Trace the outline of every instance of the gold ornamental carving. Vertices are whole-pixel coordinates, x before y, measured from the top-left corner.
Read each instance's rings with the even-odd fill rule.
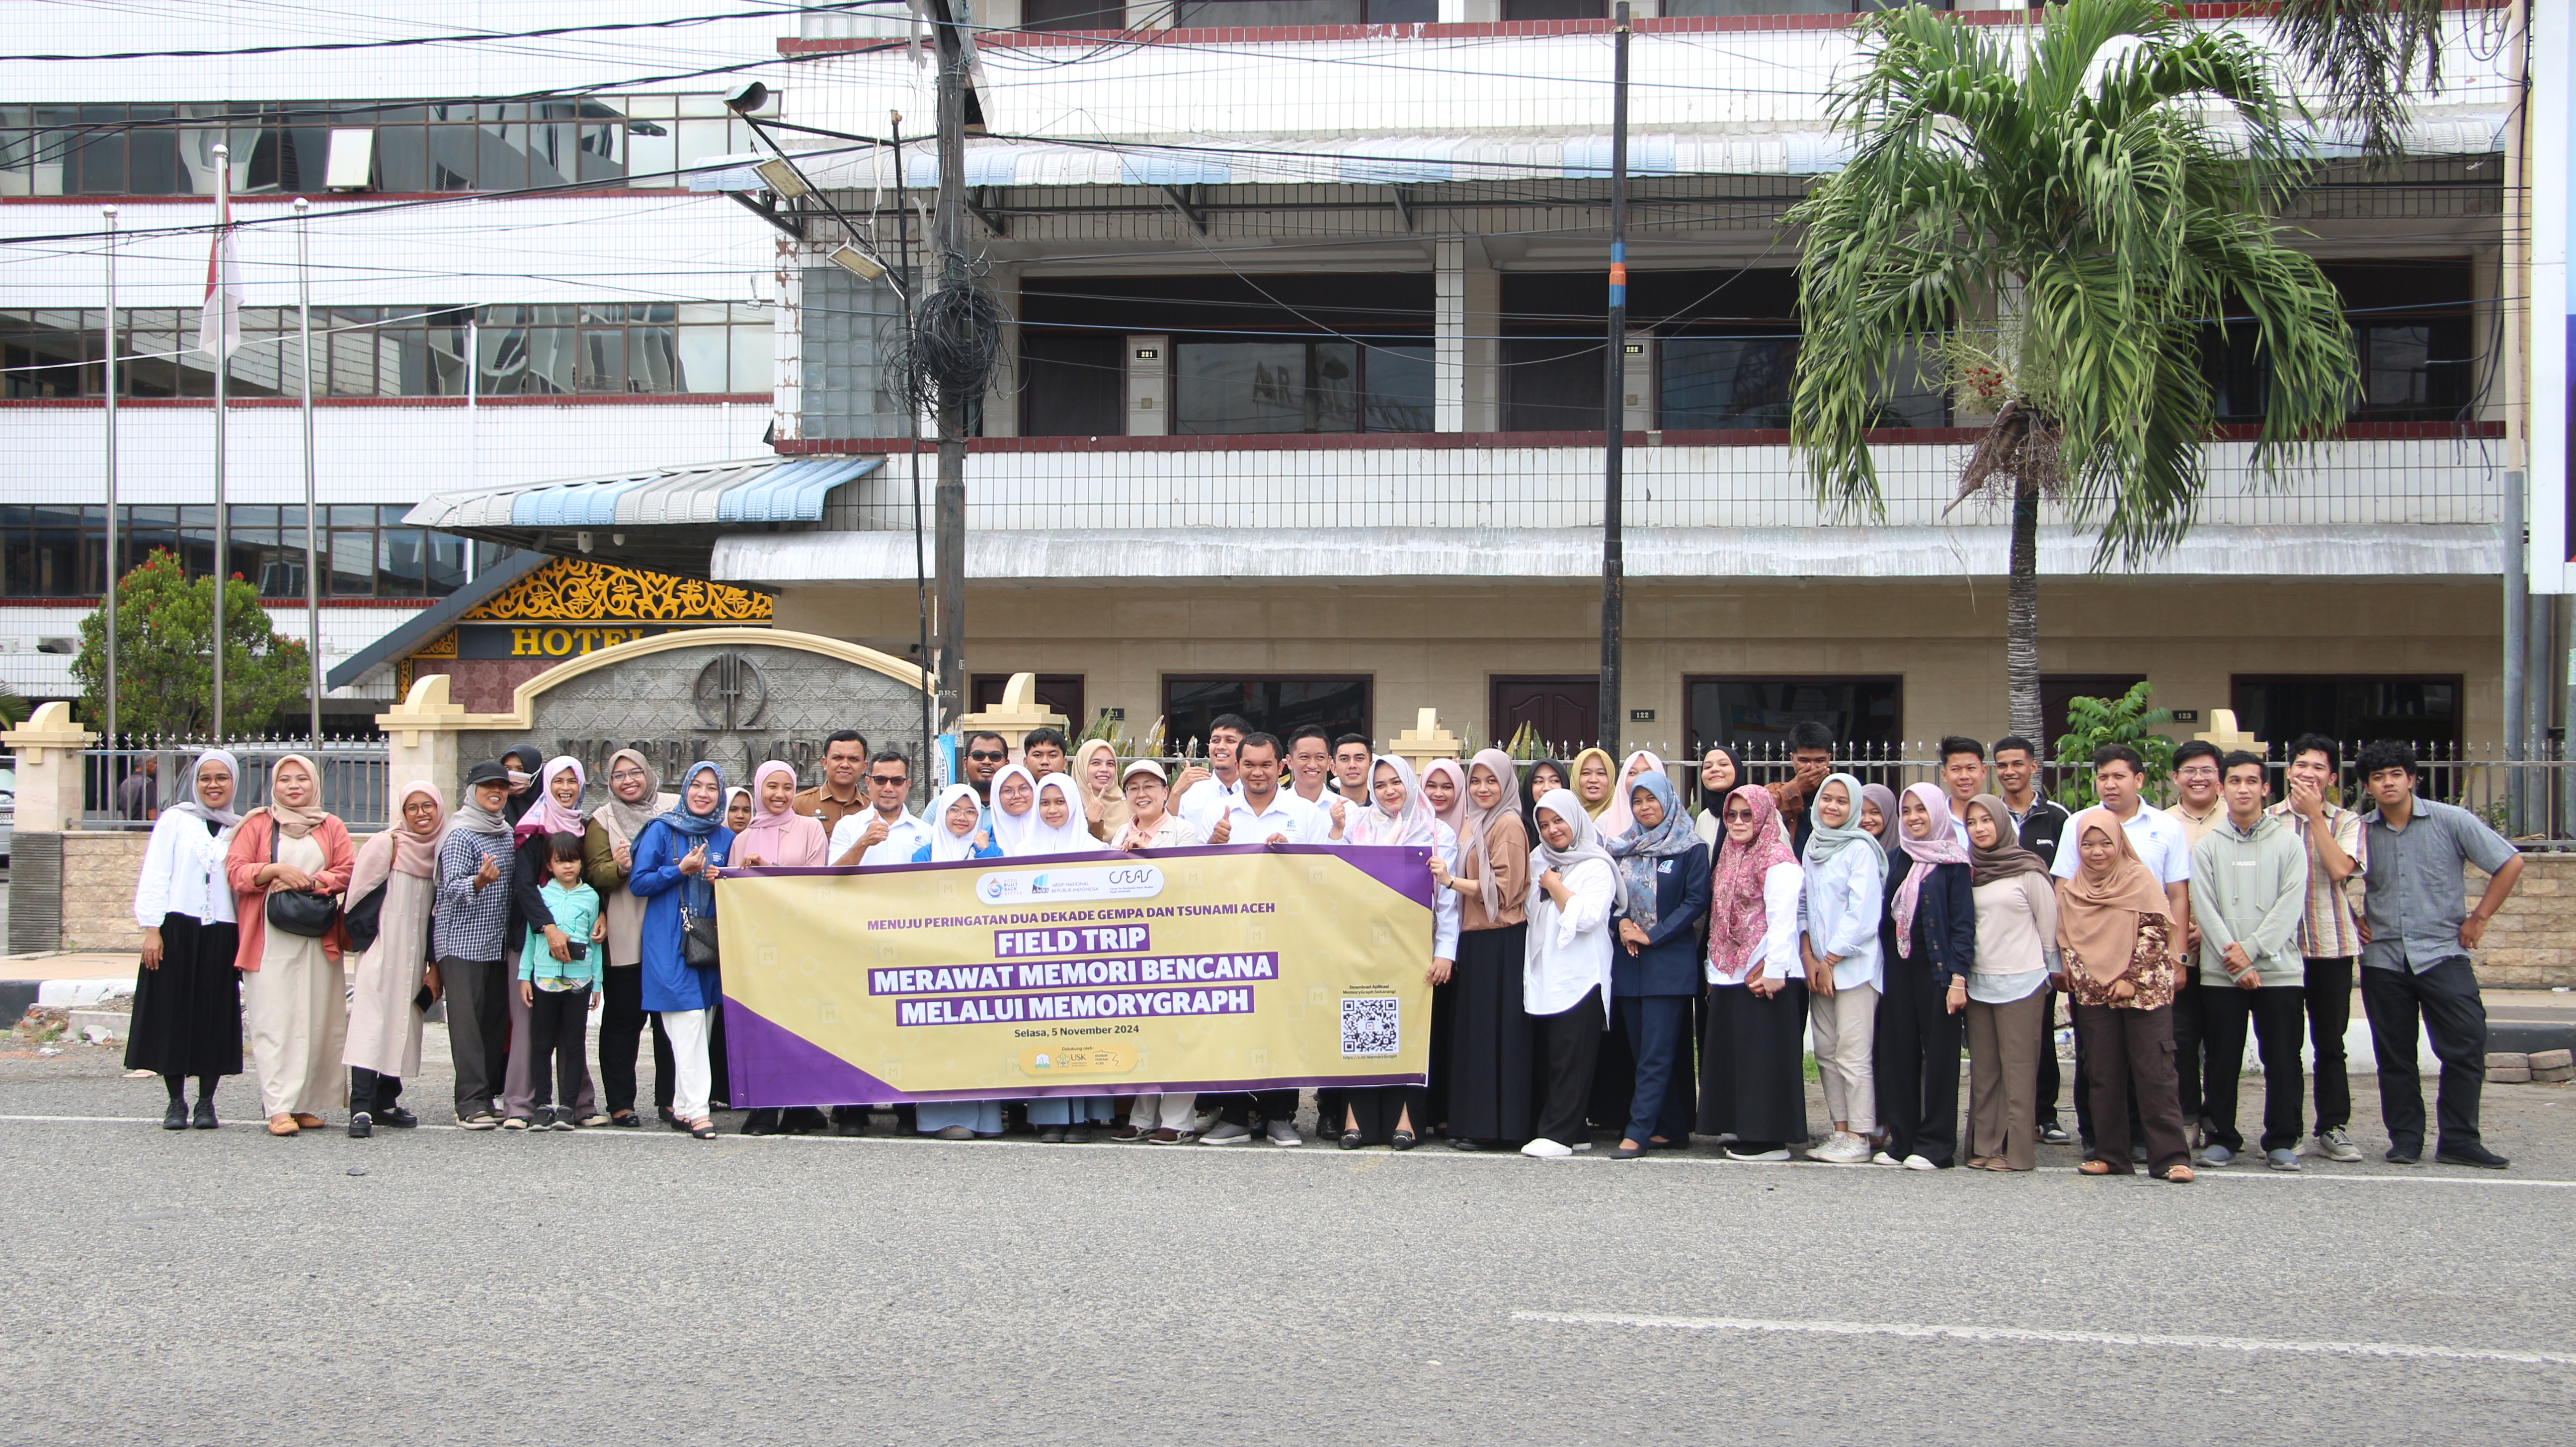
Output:
[[[461,615],[460,621],[495,622],[530,620],[557,622],[624,621],[663,622],[769,622],[773,616],[773,600],[764,594],[717,583],[625,568],[577,559],[556,559]]]
[[[451,627],[439,637],[415,651],[409,656],[419,658],[453,659],[458,657],[458,642],[456,630]]]

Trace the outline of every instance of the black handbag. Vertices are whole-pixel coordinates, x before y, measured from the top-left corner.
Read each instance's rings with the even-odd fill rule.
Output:
[[[389,880],[357,902],[347,906],[343,914],[343,932],[351,951],[363,953],[373,945],[381,930],[381,914],[389,886]]]
[[[318,895],[307,892],[277,890],[266,895],[266,921],[272,927],[301,937],[318,938],[328,933],[340,911],[338,897]],[[273,818],[269,862],[275,863],[279,830]]]
[[[717,921],[710,915],[701,916],[692,911],[684,900],[681,907],[684,963],[693,968],[719,968],[720,959]]]

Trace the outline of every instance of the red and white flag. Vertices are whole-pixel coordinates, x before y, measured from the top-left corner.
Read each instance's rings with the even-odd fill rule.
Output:
[[[229,192],[218,194],[218,220],[210,248],[197,348],[215,358],[228,358],[241,347],[239,264],[233,248]]]

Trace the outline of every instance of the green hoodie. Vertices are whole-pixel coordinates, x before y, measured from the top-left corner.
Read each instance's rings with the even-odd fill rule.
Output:
[[[2203,985],[2236,988],[2236,979],[2226,968],[2223,955],[2230,942],[2240,943],[2253,959],[2263,987],[2304,985],[2304,962],[2294,944],[2307,899],[2308,857],[2302,838],[2274,815],[2260,815],[2251,831],[2242,831],[2224,813],[2192,849],[2191,911],[2201,933],[2201,977]]]

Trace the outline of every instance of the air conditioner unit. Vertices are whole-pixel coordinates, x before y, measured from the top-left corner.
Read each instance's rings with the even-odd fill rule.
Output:
[[[44,654],[69,656],[78,653],[79,645],[77,637],[69,636],[48,636],[39,638],[36,643],[36,652]]]

